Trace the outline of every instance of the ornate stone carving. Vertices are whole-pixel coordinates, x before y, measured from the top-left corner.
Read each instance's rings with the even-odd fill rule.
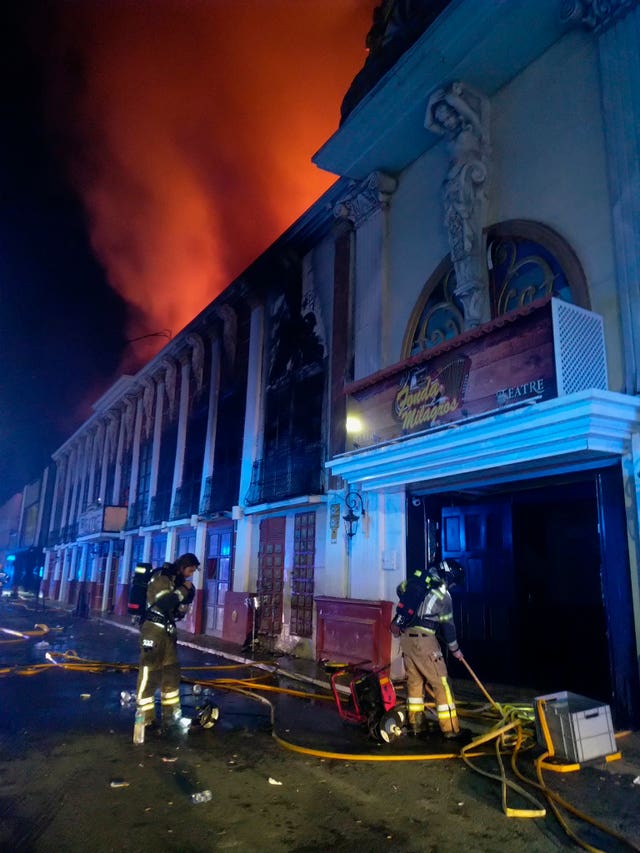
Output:
[[[424,127],[447,138],[450,155],[449,169],[443,187],[443,202],[451,255],[455,270],[457,283],[455,293],[463,304],[466,329],[471,328],[490,320],[490,309],[488,275],[484,255],[483,228],[486,224],[487,196],[490,151],[489,136],[489,103],[486,97],[458,81],[443,89],[439,89],[429,97]]]
[[[204,370],[204,359],[205,353],[203,340],[199,335],[191,334],[186,338],[187,342],[192,348],[192,374],[194,378],[196,387],[196,393],[202,391]]]
[[[56,465],[59,477],[61,482],[66,475],[69,467],[69,458],[67,454],[65,454],[56,459]]]
[[[171,360],[167,359],[162,361],[162,366],[165,370],[165,388],[169,405],[169,419],[173,420],[175,412],[176,392],[177,370],[176,364]]]
[[[131,397],[128,397],[125,402],[125,407],[123,413],[125,447],[128,448],[131,446],[133,435],[135,415],[135,399]]]
[[[224,353],[230,369],[233,369],[235,363],[237,338],[237,327],[238,323],[236,311],[230,305],[224,304],[216,307],[216,312],[223,323],[223,334],[222,338]]]
[[[397,179],[380,171],[373,171],[363,182],[353,182],[348,195],[334,206],[334,214],[336,218],[350,220],[356,228],[369,217],[374,211],[386,206],[397,186]]]
[[[560,7],[560,18],[565,23],[573,25],[582,25],[590,29],[598,31],[608,27],[634,7],[638,5],[639,0],[562,0]]]
[[[95,436],[95,440],[96,444],[100,450],[103,450],[104,445],[105,429],[106,425],[104,421],[100,420],[96,425]]]
[[[107,461],[110,463],[115,460],[117,445],[118,418],[113,414],[109,414],[106,429],[107,455]]]
[[[154,383],[149,379],[144,379],[143,384],[144,389],[143,394],[144,426],[144,437],[148,440],[151,434],[152,427],[154,420],[154,398],[155,394],[154,387]]]

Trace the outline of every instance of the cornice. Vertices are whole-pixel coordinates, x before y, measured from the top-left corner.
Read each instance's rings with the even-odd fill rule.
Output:
[[[597,32],[607,29],[623,17],[633,8],[638,6],[640,0],[562,0],[560,8],[560,18],[564,23],[575,26],[581,26]]]

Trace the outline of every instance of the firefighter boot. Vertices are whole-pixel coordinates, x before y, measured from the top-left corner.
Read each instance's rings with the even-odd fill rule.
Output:
[[[410,735],[416,736],[422,732],[425,728],[425,723],[424,712],[422,711],[409,710],[407,720],[407,730]]]
[[[190,728],[192,721],[190,718],[182,716],[180,708],[176,708],[168,722],[168,727],[169,731],[180,734],[186,732]]]

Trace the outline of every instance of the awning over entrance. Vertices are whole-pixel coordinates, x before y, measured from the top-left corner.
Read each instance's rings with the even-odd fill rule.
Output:
[[[422,492],[446,491],[550,475],[604,466],[631,451],[631,434],[640,431],[640,399],[610,391],[588,390],[510,410],[487,415],[472,422],[454,423],[337,456],[326,463],[332,474],[340,476],[348,483],[359,483],[364,491],[393,489],[408,484],[419,485]]]

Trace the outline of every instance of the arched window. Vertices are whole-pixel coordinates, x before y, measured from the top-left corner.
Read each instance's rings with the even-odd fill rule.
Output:
[[[566,241],[550,228],[535,222],[520,220],[511,220],[492,226],[486,233],[486,253],[490,287],[492,318],[509,313],[544,297],[553,296],[586,308],[590,308],[586,279],[578,258]],[[402,357],[406,358],[433,347],[460,334],[464,326],[462,306],[454,294],[456,283],[455,270],[448,255],[428,280],[410,318],[404,340]]]

